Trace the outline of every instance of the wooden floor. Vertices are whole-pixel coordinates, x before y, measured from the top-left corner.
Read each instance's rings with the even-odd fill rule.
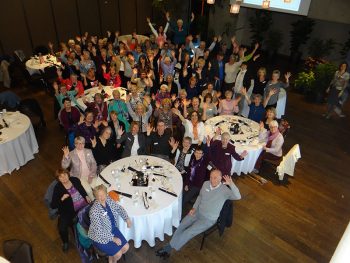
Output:
[[[203,251],[199,251],[200,237],[192,239],[180,252],[173,253],[168,262],[289,262],[328,262],[332,255],[349,221],[350,215],[350,184],[349,171],[350,129],[349,118],[325,120],[321,116],[325,106],[307,103],[300,94],[289,92],[288,96],[287,115],[292,127],[285,144],[287,150],[297,142],[301,147],[302,158],[297,164],[294,178],[290,178],[287,186],[276,185],[276,178],[270,175],[272,170],[268,168],[263,172],[271,180],[265,185],[261,186],[246,176],[237,178],[236,182],[242,194],[242,200],[235,203],[234,225],[220,237],[215,233],[207,240]],[[63,141],[63,135],[53,117],[52,105],[53,101],[44,91],[26,88],[13,90],[23,97],[33,96],[39,100],[47,120],[47,128],[36,131],[40,149],[35,158],[18,171],[0,177],[0,242],[7,239],[16,238],[27,240],[33,245],[35,262],[79,262],[79,256],[73,248],[66,255],[61,250],[61,244],[56,228],[56,222],[49,219],[43,202],[44,192],[53,179],[54,170],[59,166]],[[127,263],[147,262],[165,262],[154,255],[155,249],[161,246],[162,242],[158,241],[155,248],[150,247],[145,242],[140,249],[131,249],[127,255]],[[345,112],[350,116],[349,107]]]

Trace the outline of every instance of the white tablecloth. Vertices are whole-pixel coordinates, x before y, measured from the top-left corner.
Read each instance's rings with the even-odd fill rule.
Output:
[[[285,113],[286,101],[287,97],[286,90],[282,88],[280,90],[278,99],[276,109],[276,116],[279,120]]]
[[[127,42],[127,41],[132,39],[132,35],[130,34],[128,35],[122,35],[118,37],[118,41]],[[137,35],[137,37],[138,43],[142,43],[146,41],[145,40],[149,39],[149,37],[142,35]]]
[[[232,166],[231,173],[237,173],[239,176],[242,172],[246,174],[251,172],[254,168],[255,163],[260,154],[262,150],[262,144],[260,144],[258,139],[259,131],[259,124],[249,119],[243,117],[228,115],[223,115],[211,118],[205,122],[205,130],[206,136],[208,135],[212,138],[216,129],[220,127],[222,132],[229,132],[231,136],[231,140],[234,144],[236,152],[240,154],[245,150],[249,153],[242,161],[237,161],[232,158]],[[240,125],[238,134],[234,134],[229,130],[235,124]]]
[[[45,62],[41,64],[39,63],[39,59],[38,57],[34,57],[30,59],[25,63],[27,71],[28,71],[30,75],[32,75],[36,73],[39,74],[44,71],[45,68],[51,66],[57,66],[57,67],[61,66],[61,62],[58,62],[56,57],[51,55],[45,55],[44,57],[43,55],[44,61]]]
[[[121,87],[116,88],[112,86],[103,86],[103,89],[108,96],[106,97],[104,101],[109,101],[113,99],[113,97],[112,92],[115,90],[119,90],[121,99],[124,100],[126,99],[126,95],[127,93],[125,88]],[[94,95],[97,93],[101,93],[102,91],[103,90],[98,87],[94,87],[85,91],[84,94],[85,97],[88,102],[93,102],[94,100]],[[87,107],[84,103],[82,99],[83,98],[78,98],[77,101],[78,104],[81,109],[85,111]]]
[[[34,154],[38,152],[38,146],[34,131],[31,123],[29,118],[23,114],[16,112],[7,112],[3,117],[10,128],[4,128],[0,130],[2,133],[0,136],[0,176],[7,173],[10,173],[21,166],[25,164],[30,160],[34,159]],[[0,124],[4,126],[3,122],[0,116]]]
[[[162,186],[163,177],[150,175],[155,178],[155,183],[151,179],[148,184],[155,190],[153,199],[148,199],[151,207],[147,210],[143,204],[142,199],[140,199],[138,205],[135,205],[133,199],[126,197],[122,198],[121,204],[126,210],[132,222],[132,227],[128,229],[125,222],[119,217],[119,228],[127,240],[133,240],[136,248],[140,248],[142,240],[145,240],[151,247],[155,246],[155,237],[163,241],[164,239],[164,234],[172,235],[172,226],[178,227],[181,218],[182,204],[182,191],[183,185],[182,178],[175,166],[168,162],[159,158],[151,156],[136,156],[121,159],[111,164],[104,169],[101,174],[111,185],[107,191],[117,190],[117,182],[110,172],[114,169],[119,169],[120,176],[119,182],[121,187],[119,191],[133,195],[138,189],[141,197],[142,192],[146,191],[150,197],[151,192],[149,187],[139,187],[130,185],[132,177],[131,172],[126,169],[124,173],[120,171],[124,167],[132,166],[134,168],[141,171],[141,165],[135,163],[140,161],[148,159],[148,165],[160,165],[164,168],[155,168],[154,172],[163,173],[172,178],[165,181],[165,186],[170,188],[170,190],[176,193],[177,197],[170,195],[159,190],[158,187]],[[102,179],[98,179],[99,183],[103,183]]]

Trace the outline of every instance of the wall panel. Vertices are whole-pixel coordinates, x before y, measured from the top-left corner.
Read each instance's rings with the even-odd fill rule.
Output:
[[[137,31],[136,14],[136,0],[118,0],[119,2],[120,12],[121,30],[121,34],[129,34],[135,30],[136,29]]]
[[[22,49],[28,57],[32,52],[32,48],[28,31],[27,29],[22,6],[21,4],[21,0],[12,0],[10,1],[2,1],[2,5],[0,11],[0,37],[2,42],[2,46],[5,53],[10,54],[17,49]]]
[[[50,41],[53,43],[57,43],[56,35],[55,30],[50,4],[50,2],[46,0],[36,0],[34,6],[32,0],[22,0],[25,8],[29,27],[33,41],[34,47],[40,45],[46,45]]]
[[[118,30],[120,30],[119,17],[118,0],[110,0],[106,1],[102,0],[99,0],[99,2],[101,13],[101,25],[103,33],[104,35],[107,30],[114,32]]]
[[[148,0],[137,0],[137,29],[139,34],[144,34],[150,32],[150,30],[146,20],[146,17],[148,17],[152,18],[152,4],[151,6],[152,1]]]
[[[101,35],[100,25],[99,6],[99,1],[97,0],[77,0],[78,6],[78,10],[80,22],[81,29],[82,33],[87,31],[88,32],[92,35]]]
[[[79,32],[79,22],[77,16],[76,1],[72,0],[52,0],[53,7],[54,11],[58,34],[59,40],[61,42],[66,42],[70,38],[74,38]],[[42,12],[46,12],[43,9]]]

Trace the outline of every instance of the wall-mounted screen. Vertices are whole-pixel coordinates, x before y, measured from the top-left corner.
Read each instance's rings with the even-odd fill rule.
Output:
[[[307,16],[308,14],[309,9],[311,1],[312,0],[289,0],[289,2],[285,2],[284,0],[270,0],[270,6],[268,10],[272,11],[289,13]],[[246,7],[263,9],[262,8],[262,4],[263,0],[243,0],[242,6]]]

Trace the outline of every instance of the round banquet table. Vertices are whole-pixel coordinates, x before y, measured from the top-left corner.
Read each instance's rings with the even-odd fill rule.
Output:
[[[123,41],[127,42],[127,41],[132,39],[132,35],[130,34],[128,35],[122,35],[118,37],[118,41],[125,42]],[[145,40],[149,39],[149,37],[142,35],[137,35],[137,39],[138,43],[142,43],[146,41]]]
[[[44,55],[43,58],[44,58],[44,62],[40,64],[39,59],[37,56],[33,57],[27,61],[26,60],[25,66],[26,64],[26,68],[30,75],[37,74],[41,74],[44,70],[47,67],[54,66],[59,67],[61,66],[61,62],[58,62],[56,57],[51,55]]]
[[[100,174],[112,185],[108,187],[108,191],[114,190],[118,190],[118,183],[120,187],[119,191],[125,193],[133,195],[132,198],[122,196],[120,203],[126,210],[132,222],[132,226],[129,230],[120,216],[118,219],[118,227],[127,240],[133,240],[135,248],[140,248],[143,239],[152,247],[155,246],[155,237],[163,241],[164,239],[164,234],[172,235],[172,227],[178,227],[181,219],[182,203],[182,192],[183,184],[181,175],[176,168],[171,163],[157,157],[149,156],[132,156],[121,159],[107,166]],[[148,166],[162,166],[162,168],[154,168],[154,173],[164,174],[169,177],[156,176],[152,174],[152,169],[146,171],[151,173],[148,187],[136,186],[131,186],[130,183],[132,179],[132,172],[126,168],[130,166],[139,171],[144,171],[146,162]],[[149,198],[153,194],[152,199],[148,199],[150,207],[146,210],[142,198],[139,198],[138,204],[135,204],[135,191],[138,190],[141,197],[143,192],[147,192]],[[176,193],[177,197],[161,191],[158,188],[161,187],[166,188],[171,192]],[[118,174],[118,179],[112,176],[112,169]],[[97,183],[105,183],[99,177]],[[139,163],[143,160],[143,165]],[[149,188],[152,187],[153,191]]]
[[[18,112],[8,112],[0,116],[0,125],[4,126],[3,118],[9,127],[1,129],[0,142],[0,176],[7,173],[10,173],[16,169],[18,169],[29,161],[34,159],[34,154],[38,152],[38,146],[33,127],[31,123],[29,118],[25,115]]]
[[[249,119],[243,117],[230,115],[222,115],[211,118],[205,122],[205,132],[206,136],[213,137],[216,129],[219,127],[221,128],[222,132],[229,132],[231,136],[229,143],[233,143],[235,147],[236,152],[240,154],[245,150],[249,153],[242,161],[238,161],[232,158],[232,163],[231,174],[235,173],[239,176],[242,172],[246,174],[251,172],[254,168],[255,163],[257,159],[262,151],[263,144],[259,143],[259,124]],[[239,126],[238,133],[235,135],[232,129],[236,124]]]
[[[115,90],[119,90],[121,99],[124,100],[126,99],[127,92],[125,88],[121,87],[114,88],[116,87],[112,86],[102,86],[102,89],[98,88],[100,87],[95,87],[84,91],[84,96],[88,102],[93,102],[94,100],[94,95],[97,93],[101,93],[103,88],[104,92],[105,90],[105,94],[107,94],[104,100],[104,101],[108,101],[107,102],[113,99],[113,97],[112,92]],[[87,107],[84,103],[82,99],[83,98],[78,98],[77,101],[79,108],[80,108],[85,111]]]

